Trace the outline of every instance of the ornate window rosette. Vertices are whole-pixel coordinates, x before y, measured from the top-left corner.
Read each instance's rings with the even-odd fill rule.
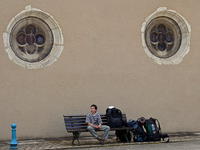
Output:
[[[191,28],[187,21],[179,14],[173,10],[169,10],[165,7],[160,7],[162,8],[158,8],[155,12],[145,19],[145,21],[142,25],[141,31],[142,33],[142,44],[146,54],[159,64],[176,64],[180,63],[185,55],[189,52],[190,44]]]
[[[52,16],[40,10],[35,8],[31,8],[31,6],[27,6],[24,10],[14,17],[10,22],[7,28],[5,33],[3,35],[4,43],[6,51],[8,54],[9,58],[17,64],[26,68],[31,69],[42,68],[49,65],[53,63],[57,60],[61,53],[63,49],[63,36],[60,28],[58,24]]]

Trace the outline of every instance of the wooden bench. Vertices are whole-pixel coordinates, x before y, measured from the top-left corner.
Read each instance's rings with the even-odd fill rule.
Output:
[[[65,125],[67,132],[72,133],[73,135],[72,145],[74,145],[75,140],[77,140],[78,144],[79,146],[80,144],[79,139],[81,131],[82,132],[90,132],[87,129],[87,124],[85,123],[86,117],[86,115],[73,115],[69,116],[63,115],[64,119]],[[101,124],[106,125],[108,124],[106,115],[105,114],[101,114],[101,118],[103,123]],[[121,130],[125,130],[125,129],[129,130],[132,128],[128,127],[122,127],[120,128],[110,128],[111,131]],[[127,122],[126,114],[121,115],[123,116],[122,118],[124,122]]]

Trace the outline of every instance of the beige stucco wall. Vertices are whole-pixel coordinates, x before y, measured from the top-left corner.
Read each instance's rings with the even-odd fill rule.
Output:
[[[114,105],[118,107],[127,114],[129,118],[135,119],[141,116],[148,117],[152,116],[158,118],[162,125],[163,130],[168,132],[185,131],[200,131],[200,113],[199,109],[200,103],[200,53],[199,49],[200,45],[199,38],[200,32],[199,23],[200,13],[198,13],[200,6],[198,0],[103,0],[0,0],[0,33],[3,34],[11,18],[24,9],[25,6],[30,4],[34,7],[49,13],[58,21],[64,36],[64,49],[58,61],[52,65],[43,69],[29,70],[23,68],[10,61],[4,49],[3,40],[0,43],[0,118],[0,139],[9,139],[10,135],[10,123],[17,123],[17,135],[22,138],[51,137],[60,137],[70,135],[65,132],[62,114],[72,114],[87,113],[89,104],[96,103],[99,107],[99,112],[105,112],[107,105]],[[145,18],[158,8],[164,6],[176,11],[186,18],[192,27],[191,50],[181,63],[177,65],[159,65],[155,63],[147,56],[142,47],[140,30]]]

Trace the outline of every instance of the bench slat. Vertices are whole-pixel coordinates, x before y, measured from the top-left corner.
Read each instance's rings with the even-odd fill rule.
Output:
[[[66,123],[65,126],[68,127],[74,127],[83,126],[87,126],[87,123],[74,123],[76,124],[72,123],[71,124],[69,123],[70,124]],[[105,125],[108,123],[106,122],[101,123],[104,125]]]
[[[66,120],[85,120],[86,118],[87,117],[83,118],[63,118]],[[104,118],[104,120],[108,118],[106,117],[101,117],[102,121]]]
[[[86,124],[86,122],[85,121],[81,122],[65,122],[65,125],[67,126],[70,125],[68,126],[73,125]],[[102,121],[102,123],[107,124],[105,123],[109,123],[106,121]]]
[[[86,117],[86,115],[63,115],[63,117],[73,117],[71,118],[80,117]],[[105,115],[101,114],[99,115],[102,117],[106,117],[106,115],[104,114]]]
[[[64,118],[74,118],[74,119],[78,118],[76,119],[81,118],[86,118],[86,115],[82,115],[81,117],[81,115],[77,116],[65,116],[64,114]],[[103,118],[107,118],[107,116],[105,115],[100,115],[102,119]],[[126,117],[126,114],[122,114],[122,117]]]
[[[67,120],[77,120],[86,119],[86,115],[85,117],[66,117],[65,115],[64,119]],[[102,119],[107,119],[107,117],[105,116],[103,117],[101,116]],[[122,118],[126,118],[126,116],[124,115],[122,115]]]
[[[77,115],[71,116],[67,115],[63,115],[64,118],[68,117],[66,118],[72,117],[70,118],[81,117],[79,118],[83,117],[86,117],[86,115]],[[100,114],[101,117],[106,117],[108,116],[104,115]],[[126,116],[126,114],[122,114],[122,116]]]
[[[81,128],[79,129],[83,128],[87,128],[87,127],[86,123],[85,125],[81,125],[71,126],[66,126],[67,129],[70,129]],[[129,127],[123,127],[123,129],[129,129]],[[115,130],[118,129],[122,129],[120,128],[111,128]],[[105,125],[104,122],[103,125]]]
[[[85,119],[83,120],[65,120],[64,119],[65,123],[79,123],[80,122],[81,123],[87,121]],[[102,119],[103,122],[107,122],[107,119]]]
[[[66,117],[63,119],[67,120],[71,120],[69,121],[74,120],[85,120],[86,118],[87,117],[79,118],[66,118]],[[104,120],[108,118],[106,117],[101,117],[102,121],[104,118]]]
[[[74,127],[65,127],[68,129],[75,129],[78,128],[76,129],[80,128],[78,129],[87,128],[87,126],[76,126]]]
[[[65,125],[75,125],[84,124],[88,124],[84,121],[80,122],[65,122]],[[107,121],[102,121],[102,123],[107,123]]]
[[[75,129],[68,129],[67,132],[71,133],[76,131],[81,132],[88,132],[87,128],[78,129],[74,128]],[[130,127],[123,127],[121,128],[111,128],[110,131],[121,130],[128,129],[129,131]]]

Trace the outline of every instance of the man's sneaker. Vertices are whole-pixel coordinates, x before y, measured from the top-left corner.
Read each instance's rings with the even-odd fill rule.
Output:
[[[105,140],[103,138],[100,142],[101,145],[104,145]]]
[[[105,140],[99,137],[97,137],[97,140],[101,143],[99,144],[104,145],[104,142]]]
[[[98,142],[99,141],[101,141],[103,140],[99,137],[97,137]]]

